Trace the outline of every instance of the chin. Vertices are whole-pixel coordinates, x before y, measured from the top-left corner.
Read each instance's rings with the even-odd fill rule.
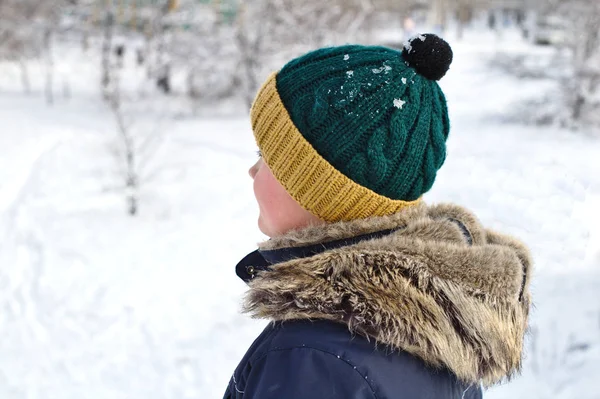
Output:
[[[268,229],[267,225],[266,227],[262,216],[259,216],[258,223],[258,227],[261,232],[269,237],[272,237],[270,229]]]

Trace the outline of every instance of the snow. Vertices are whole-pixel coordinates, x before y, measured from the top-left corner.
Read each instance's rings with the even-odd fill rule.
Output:
[[[384,64],[382,67],[372,69],[372,72],[375,74],[380,74],[380,73],[385,71],[386,74],[393,69],[392,68],[392,67]]]
[[[93,89],[97,77],[84,59],[57,57],[65,63],[57,80],[68,82],[72,99],[58,97],[55,106],[46,106],[41,94],[42,81],[32,66],[32,95],[21,94],[14,65],[0,64],[0,326],[0,397],[8,399],[70,398],[220,398],[235,367],[266,322],[252,320],[238,313],[245,286],[235,275],[233,266],[263,238],[256,227],[257,211],[247,170],[256,161],[255,146],[245,114],[192,116],[183,111],[165,126],[168,136],[154,162],[162,173],[142,187],[140,213],[136,218],[127,217],[124,194],[105,188],[114,182],[114,162],[106,148],[115,135],[112,117]],[[473,209],[484,223],[494,229],[517,235],[530,245],[537,266],[532,288],[536,305],[532,312],[523,375],[485,393],[488,399],[562,398],[599,399],[596,387],[600,368],[600,228],[600,140],[586,135],[549,127],[542,128],[503,123],[500,116],[522,99],[541,91],[540,81],[518,80],[489,69],[484,61],[499,49],[510,51],[535,51],[507,34],[502,40],[481,33],[453,46],[455,55],[452,69],[441,82],[451,111],[452,130],[448,142],[448,158],[426,200],[430,202],[453,201]],[[78,62],[86,68],[71,69],[72,62]]]
[[[423,43],[426,39],[426,36],[420,34],[420,35],[415,36],[408,39],[404,44],[404,49],[406,49],[408,53],[411,53],[412,51],[412,42],[417,39],[422,41]]]
[[[394,99],[393,103],[396,108],[401,109],[402,109],[404,105],[406,102],[401,99]]]

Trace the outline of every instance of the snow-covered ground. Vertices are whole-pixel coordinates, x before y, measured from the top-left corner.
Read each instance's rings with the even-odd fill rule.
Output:
[[[25,95],[19,87],[18,68],[0,63],[0,397],[8,399],[69,398],[220,398],[238,360],[265,324],[238,314],[244,284],[236,278],[233,265],[262,239],[256,227],[257,212],[247,171],[255,159],[255,147],[244,111],[232,115],[193,117],[182,111],[176,119],[161,122],[165,140],[152,162],[158,174],[142,188],[140,215],[128,218],[124,194],[107,188],[115,183],[115,163],[108,148],[116,136],[113,116],[100,101],[95,88],[99,78],[89,61],[72,49],[58,58],[57,99],[51,108],[44,103],[40,65],[31,65],[33,94]],[[498,39],[479,34],[454,45],[455,59],[450,73],[442,81],[453,119],[448,159],[427,199],[431,202],[454,201],[474,209],[489,227],[515,234],[530,244],[536,263],[535,306],[523,375],[510,383],[487,391],[487,398],[559,398],[598,399],[597,379],[600,369],[600,140],[578,132],[501,123],[501,116],[519,106],[519,99],[537,95],[549,85],[543,81],[520,81],[490,68],[487,62],[498,51],[536,51],[539,57],[548,56],[546,49],[532,49],[510,36]]]

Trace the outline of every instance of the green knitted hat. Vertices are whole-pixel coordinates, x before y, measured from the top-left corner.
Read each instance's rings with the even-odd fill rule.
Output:
[[[317,153],[335,169],[357,184],[386,199],[402,201],[415,201],[432,187],[438,170],[444,162],[446,155],[446,142],[450,127],[445,97],[437,82],[447,71],[452,60],[452,51],[447,43],[435,35],[426,34],[407,41],[403,51],[382,47],[351,45],[319,49],[287,63],[275,76],[275,90],[263,87],[253,107],[253,125],[259,146],[275,175],[301,204],[323,218],[319,200],[309,200],[301,198],[308,189],[301,188],[296,177],[291,182],[289,176],[299,171],[300,159],[280,165],[281,159],[292,154],[280,154],[298,150],[282,146],[290,140],[282,134],[270,132],[277,118],[288,118],[273,114],[267,118],[268,109],[278,101],[282,103],[294,126]],[[357,213],[366,215],[389,212],[380,211]],[[277,149],[269,143],[279,142]]]

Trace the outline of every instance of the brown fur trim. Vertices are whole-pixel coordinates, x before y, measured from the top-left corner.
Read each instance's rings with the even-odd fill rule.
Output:
[[[341,222],[311,226],[300,230],[292,231],[283,236],[274,238],[259,245],[261,249],[268,250],[278,248],[295,247],[299,247],[316,243],[322,243],[369,233],[408,225],[408,220],[413,220],[425,216],[427,208],[424,204],[419,204],[405,209],[401,212],[392,215],[380,217],[372,217],[364,219],[360,219],[349,222]]]
[[[464,209],[451,205],[428,207],[423,205],[396,215],[311,227],[274,240],[264,247],[308,245],[396,227],[404,228],[388,236],[325,252],[312,257],[278,264],[252,281],[245,305],[245,310],[257,317],[279,320],[311,318],[326,319],[346,323],[351,331],[373,338],[379,343],[414,354],[432,366],[447,367],[463,380],[470,383],[481,381],[489,386],[511,375],[519,369],[530,300],[528,289],[531,261],[525,246],[512,238],[484,230],[474,216]],[[459,220],[473,237],[473,245],[468,244],[461,229],[448,219]]]

